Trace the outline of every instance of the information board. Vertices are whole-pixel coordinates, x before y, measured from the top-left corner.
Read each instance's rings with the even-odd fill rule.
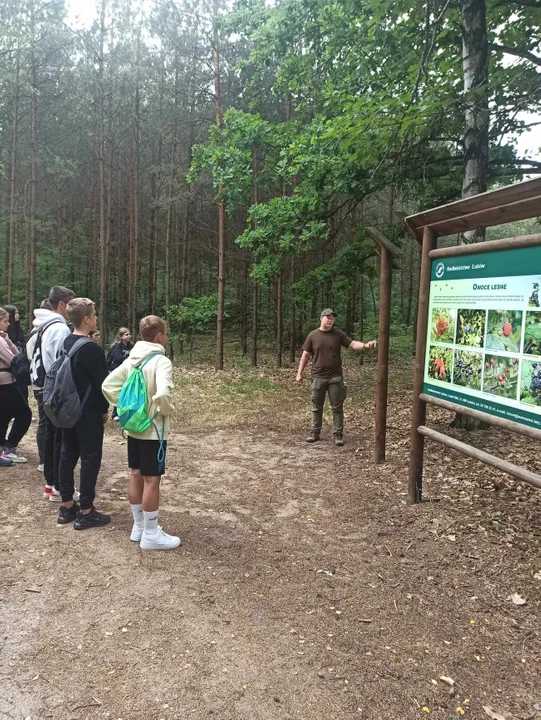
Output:
[[[541,429],[541,246],[518,249],[496,251],[432,261],[427,343],[423,391],[429,395],[496,416]]]

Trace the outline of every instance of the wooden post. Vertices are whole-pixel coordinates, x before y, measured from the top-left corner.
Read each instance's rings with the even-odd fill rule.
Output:
[[[423,237],[419,289],[414,383],[413,394],[411,441],[408,494],[409,503],[414,504],[422,501],[422,485],[424,442],[424,436],[418,432],[418,428],[426,423],[426,403],[420,398],[423,388],[424,369],[426,344],[428,328],[428,312],[431,270],[431,263],[428,253],[437,246],[437,236],[431,228],[425,227],[423,231]]]
[[[385,462],[388,379],[389,344],[390,330],[390,319],[393,259],[391,252],[386,247],[381,245],[380,282],[379,324],[378,339],[378,357],[376,402],[375,425],[376,429],[375,448],[375,463],[379,464]]]
[[[380,257],[380,291],[379,314],[377,382],[375,423],[376,430],[375,443],[375,463],[379,464],[385,462],[388,385],[388,372],[392,278],[392,269],[401,269],[397,258],[401,257],[401,250],[377,229],[372,227],[366,227],[366,231],[376,242],[376,249]]]

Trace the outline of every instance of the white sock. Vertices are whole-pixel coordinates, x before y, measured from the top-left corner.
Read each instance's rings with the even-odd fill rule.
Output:
[[[143,511],[142,504],[130,504],[131,511],[133,516],[134,524],[139,527],[143,527],[144,525]]]
[[[150,512],[143,511],[144,521],[144,531],[148,533],[153,534],[157,531],[158,525],[158,510]]]

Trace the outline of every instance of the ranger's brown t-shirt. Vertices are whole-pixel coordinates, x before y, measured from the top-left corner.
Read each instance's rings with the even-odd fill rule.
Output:
[[[341,346],[348,348],[352,341],[344,332],[333,327],[330,331],[324,331],[317,329],[308,334],[302,349],[312,355],[312,362],[311,375],[315,378],[323,378],[328,379],[342,375]]]

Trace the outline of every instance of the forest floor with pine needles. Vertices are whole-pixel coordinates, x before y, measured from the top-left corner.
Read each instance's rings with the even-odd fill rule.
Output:
[[[33,434],[22,443],[29,465],[2,469],[0,613],[1,628],[0,718],[23,719],[203,720],[346,720],[406,720],[428,716],[444,720],[467,718],[541,719],[541,493],[433,444],[427,444],[424,503],[411,507],[406,500],[411,398],[411,361],[396,362],[392,370],[387,462],[375,467],[373,458],[375,365],[347,359],[346,446],[334,448],[327,415],[322,441],[310,447],[305,441],[309,423],[309,388],[294,385],[294,368],[279,370],[242,368],[217,373],[205,365],[176,370],[176,427],[170,439],[160,521],[168,531],[182,535],[181,549],[167,553],[145,553],[128,540],[131,521],[126,496],[126,448],[117,425],[108,425],[97,505],[114,516],[109,528],[79,533],[55,523],[58,505],[43,501]],[[534,443],[492,430],[467,435],[467,441],[541,472],[541,456]],[[430,410],[429,424],[448,433],[448,414]]]

